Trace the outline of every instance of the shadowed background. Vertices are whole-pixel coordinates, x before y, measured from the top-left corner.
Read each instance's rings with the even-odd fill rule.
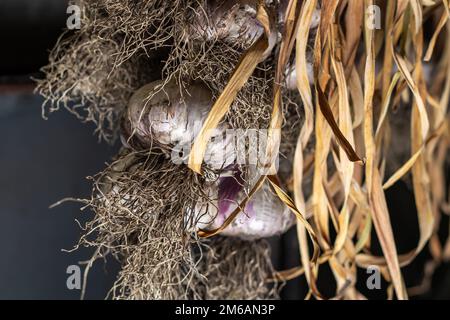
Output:
[[[67,2],[62,0],[0,0],[0,37],[2,45],[0,52],[0,222],[0,299],[79,299],[80,290],[69,290],[66,285],[68,266],[87,260],[91,254],[90,250],[82,249],[68,254],[61,249],[70,249],[76,244],[81,231],[74,219],[84,220],[89,218],[90,212],[80,212],[80,203],[67,203],[50,210],[49,206],[62,198],[69,197],[83,198],[90,194],[91,186],[85,177],[97,173],[116,151],[117,147],[98,142],[91,126],[82,124],[73,116],[66,111],[56,112],[46,121],[41,118],[42,98],[33,93],[33,84],[29,77],[38,77],[40,68],[47,63],[47,56],[65,25]],[[94,266],[88,280],[87,298],[104,299],[114,280],[118,265],[111,261],[105,265],[99,261]]]

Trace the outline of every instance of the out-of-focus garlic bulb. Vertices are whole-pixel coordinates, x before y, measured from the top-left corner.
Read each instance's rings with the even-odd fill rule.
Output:
[[[318,27],[320,23],[321,16],[321,12],[320,8],[318,8],[314,10],[311,20],[310,28],[313,29],[318,28]]]
[[[286,78],[285,77],[286,85],[287,89],[292,90],[297,90],[297,76],[296,71],[295,64],[291,64],[287,66],[285,74]],[[318,7],[313,13],[310,26],[310,30],[318,28],[320,21],[320,16],[321,12]],[[314,80],[312,55],[306,57],[308,62],[307,67],[307,73],[308,79],[310,84],[312,84]]]
[[[245,207],[243,212],[239,213],[233,222],[220,233],[224,236],[238,237],[245,240],[250,240],[270,237],[284,233],[294,224],[295,218],[291,213],[288,207],[281,202],[271,191],[269,185],[263,185],[252,197]],[[207,203],[203,201],[198,203],[191,217],[194,217],[197,229],[214,229],[220,227],[228,216],[237,208],[239,204],[245,197],[245,193],[242,189],[242,181],[238,181],[236,177],[221,177],[217,185],[210,186],[208,193],[211,198],[211,202]]]
[[[193,40],[205,40],[207,41],[222,40],[235,44],[236,42],[244,44],[250,44],[264,33],[264,29],[256,18],[256,9],[254,1],[231,0],[211,0],[206,2],[203,10],[196,13],[190,26],[190,29],[185,36]]]
[[[247,0],[212,0],[207,1],[203,9],[195,13],[185,35],[185,40],[212,41],[224,41],[232,45],[240,45],[244,47],[248,47],[264,34],[264,28],[257,18],[257,1]],[[278,32],[272,32],[269,34],[269,47],[264,54],[263,59],[267,58],[278,41]],[[273,30],[275,31],[274,22],[272,20]]]
[[[188,149],[201,129],[213,102],[211,93],[204,85],[198,84],[191,85],[185,89],[181,89],[173,80],[167,83],[156,81],[141,87],[132,97],[128,105],[128,117],[132,133],[147,147],[152,147],[154,143],[164,146],[175,147],[179,149]],[[212,139],[208,145],[205,155],[205,162],[213,169],[225,168],[234,162],[235,154],[233,145],[234,141],[225,133],[228,128],[227,124],[221,124],[215,131]]]
[[[286,80],[286,88],[290,90],[297,90],[297,75],[295,65],[291,65],[287,67],[285,82]],[[313,84],[314,79],[313,68],[313,64],[308,62],[307,67],[307,73],[308,79],[310,84]]]
[[[278,9],[278,18],[280,23],[283,24],[285,23],[285,16],[286,12],[289,2],[289,0],[280,0],[280,3]],[[314,11],[311,20],[310,29],[314,29],[318,27],[320,22],[321,10],[318,6]]]
[[[133,202],[134,200],[138,200],[139,197],[131,192],[128,188],[124,188],[123,186],[115,181],[120,180],[121,175],[125,172],[131,173],[136,170],[136,160],[134,154],[129,154],[126,156],[121,158],[113,164],[105,177],[101,181],[99,185],[99,191],[100,191],[97,195],[97,199],[104,201],[104,204],[108,206],[113,204],[112,201],[116,201],[119,205],[123,206],[127,206],[127,204]],[[134,213],[137,211],[136,208],[128,208]]]

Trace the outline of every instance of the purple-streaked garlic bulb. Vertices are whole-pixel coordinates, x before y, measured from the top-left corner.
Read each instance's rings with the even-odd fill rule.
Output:
[[[144,86],[135,92],[128,103],[128,117],[131,133],[138,138],[144,146],[151,147],[155,144],[166,147],[188,150],[201,129],[213,102],[212,94],[206,86],[199,84],[193,84],[183,90],[173,80],[166,83],[155,81]],[[235,158],[232,136],[225,133],[228,128],[227,124],[221,124],[214,131],[213,139],[209,142],[205,155],[205,163],[213,169],[225,168],[234,162]],[[187,154],[183,156],[187,158]]]
[[[295,218],[287,206],[282,203],[271,191],[269,186],[265,184],[257,191],[246,205],[243,211],[239,213],[232,223],[221,232],[222,236],[238,237],[245,240],[251,240],[270,237],[284,233],[295,223]],[[205,201],[200,201],[195,208],[193,216],[196,224],[196,229],[215,229],[221,226],[224,222],[243,200],[245,196],[241,181],[238,176],[227,176],[220,177],[218,183],[210,186],[208,194],[211,198],[210,204]]]

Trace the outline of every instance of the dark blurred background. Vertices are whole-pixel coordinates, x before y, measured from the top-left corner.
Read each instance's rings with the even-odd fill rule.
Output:
[[[62,249],[72,249],[82,232],[74,219],[84,221],[93,213],[81,211],[79,203],[68,203],[49,210],[50,205],[65,197],[83,198],[89,196],[91,189],[86,177],[97,173],[118,150],[118,146],[98,142],[91,126],[83,124],[65,110],[50,115],[49,120],[43,120],[41,116],[42,98],[32,93],[34,87],[31,77],[42,77],[38,70],[47,63],[48,52],[53,46],[64,28],[67,17],[67,0],[0,0],[0,138],[0,299],[79,299],[80,290],[69,290],[66,285],[68,267],[89,259],[92,252],[86,249],[81,249],[71,253],[63,252]],[[407,184],[401,182],[389,190],[387,195],[398,247],[400,252],[411,250],[417,242],[418,231],[415,216],[414,200]],[[98,261],[89,275],[86,299],[104,299],[113,282],[118,269],[117,262],[109,260],[105,263]],[[298,265],[300,258],[291,252],[298,252],[295,230],[291,230],[288,234],[272,241],[275,267],[284,269]],[[450,299],[450,274],[448,265],[443,265],[436,270],[431,287],[417,298]],[[424,252],[411,266],[403,269],[408,286],[418,285],[423,277],[424,263],[430,257]],[[294,299],[303,297],[306,292],[306,281],[302,278],[288,282],[282,294],[283,298]],[[321,274],[320,288],[324,293],[333,292],[331,273],[324,267]],[[385,283],[382,290],[370,291],[360,288],[369,298],[384,299]],[[360,275],[363,280],[368,276],[364,270],[360,270]],[[442,224],[448,226],[448,218]]]
[[[116,151],[117,147],[98,142],[92,127],[81,123],[66,111],[56,112],[46,121],[41,118],[42,97],[34,94],[31,77],[40,77],[39,69],[47,63],[47,57],[66,24],[67,0],[0,0],[0,171],[0,299],[79,299],[81,291],[67,289],[66,280],[71,275],[66,273],[68,267],[89,259],[92,253],[85,248],[68,254],[61,249],[70,249],[76,244],[81,231],[74,219],[82,221],[89,218],[90,212],[80,212],[80,203],[68,203],[49,210],[50,205],[66,197],[84,198],[90,194],[91,186],[85,177],[98,173]],[[86,299],[104,299],[114,280],[118,267],[112,260],[105,264],[98,261],[89,276]],[[80,265],[83,272],[84,266]]]

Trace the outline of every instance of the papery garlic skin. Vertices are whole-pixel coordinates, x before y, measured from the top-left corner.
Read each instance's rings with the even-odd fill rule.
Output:
[[[196,204],[193,208],[187,208],[184,215],[185,225],[186,230],[191,232],[195,232],[202,229],[208,229],[218,214],[218,207],[217,203],[218,195],[218,189],[212,182],[211,186],[206,188],[206,198],[199,198]]]
[[[145,146],[152,147],[154,143],[164,146],[174,147],[178,150],[189,148],[200,131],[207,117],[213,102],[212,94],[206,86],[199,84],[193,84],[182,90],[173,80],[166,83],[155,81],[140,88],[131,98],[128,107],[128,118],[131,125],[131,131]],[[228,124],[221,123],[214,131],[214,136],[221,137],[213,140],[208,144],[205,154],[205,162],[211,169],[222,169],[232,164],[235,160],[234,140],[231,135],[226,134]]]

